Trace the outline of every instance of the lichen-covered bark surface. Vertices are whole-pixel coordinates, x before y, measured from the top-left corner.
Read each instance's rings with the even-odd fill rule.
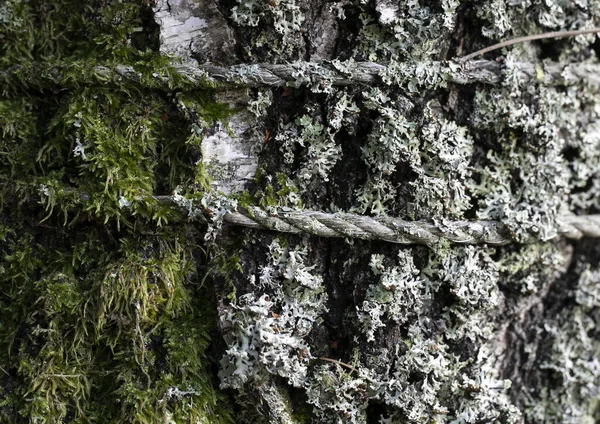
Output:
[[[249,230],[237,252],[239,269],[224,280],[217,279],[221,327],[226,345],[219,373],[222,387],[232,388],[248,422],[450,422],[596,422],[600,417],[595,400],[600,386],[595,285],[599,282],[595,241],[569,242],[558,239],[554,231],[557,216],[598,212],[600,108],[597,88],[583,80],[568,86],[545,86],[541,65],[535,82],[523,80],[514,64],[551,61],[597,63],[598,43],[595,35],[517,45],[488,56],[502,61],[507,70],[500,86],[459,86],[447,81],[442,63],[503,39],[543,32],[598,26],[600,3],[522,2],[390,2],[332,2],[283,0],[272,2],[220,2],[220,7],[235,32],[237,63],[280,63],[329,60],[342,70],[353,61],[372,61],[389,65],[377,84],[334,87],[324,78],[314,82],[307,74],[305,85],[250,90],[248,109],[255,112],[260,135],[253,140],[260,170],[244,202],[270,207],[342,211],[428,220],[485,219],[501,220],[511,231],[516,243],[506,247],[441,245],[400,247],[383,243],[258,234]]]
[[[557,216],[600,212],[600,99],[597,86],[581,79],[565,84],[545,84],[543,61],[598,64],[599,42],[595,35],[516,45],[488,55],[504,64],[502,82],[496,85],[451,83],[448,70],[461,66],[452,59],[504,39],[541,32],[600,26],[600,1],[409,1],[229,0],[56,2],[9,0],[0,5],[0,75],[6,83],[0,92],[0,414],[6,422],[490,423],[598,422],[600,379],[600,252],[596,240],[566,241],[555,234]],[[278,234],[221,226],[221,215],[237,205],[276,209],[339,211],[433,221],[490,219],[504,222],[515,240],[509,246],[408,245]],[[298,62],[294,81],[282,87],[214,89],[174,77],[169,62],[225,65]],[[373,83],[335,86],[325,77],[309,75],[310,62],[323,62],[349,73],[355,60],[386,64]],[[98,64],[110,69],[118,64],[134,67],[140,76],[132,81],[94,72]],[[63,68],[62,75],[34,75],[38,65]],[[537,73],[533,80],[518,70],[518,63],[531,63]],[[172,195],[181,209],[157,201],[156,195]],[[154,84],[158,73],[168,76],[166,84]],[[207,214],[208,227],[197,218]]]

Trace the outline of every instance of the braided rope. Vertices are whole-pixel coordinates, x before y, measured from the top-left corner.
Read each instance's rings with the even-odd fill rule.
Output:
[[[353,84],[369,84],[386,71],[388,65],[369,62],[360,62],[335,60],[321,63],[300,61],[286,64],[246,64],[224,67],[208,64],[196,66],[190,65],[175,65],[166,72],[153,72],[154,81],[170,86],[176,79],[183,79],[190,83],[202,86],[218,87],[220,85],[246,86],[250,87],[316,84],[348,85]],[[561,38],[600,33],[600,27],[568,31],[558,31],[513,38],[487,47],[452,61],[430,63],[430,66],[438,67],[442,69],[446,79],[461,84],[476,82],[495,84],[503,79],[503,67],[496,62],[472,59],[489,52],[515,44],[542,39]],[[520,63],[512,65],[512,72],[521,73],[525,83],[542,79],[547,84],[563,84],[575,80],[586,80],[594,85],[600,85],[600,66],[596,64],[585,64],[577,63],[568,65]],[[12,76],[23,77],[27,75],[55,82],[64,82],[60,66],[35,63],[28,66],[18,64],[0,71],[0,80],[6,80]],[[113,68],[98,66],[94,67],[95,78],[105,82],[110,78],[134,80],[139,83],[144,81],[142,75],[130,66],[117,65]],[[403,73],[416,75],[423,64],[410,64],[402,63]],[[460,62],[461,67],[451,66]],[[83,65],[74,64],[83,70]]]
[[[388,65],[369,62],[356,62],[349,64],[347,69],[340,71],[340,66],[326,63],[297,62],[283,65],[264,64],[248,65],[238,65],[230,67],[219,67],[212,65],[201,65],[197,68],[183,65],[176,68],[183,77],[193,79],[202,71],[205,79],[216,85],[220,84],[253,87],[266,86],[277,87],[287,85],[300,85],[324,83],[340,86],[355,84],[372,84],[380,81],[380,75],[388,71]],[[510,70],[524,83],[540,81],[548,85],[567,85],[579,81],[585,81],[592,85],[600,85],[600,65],[585,63],[564,64],[556,63],[513,63]],[[495,61],[483,60],[473,60],[462,63],[460,67],[441,62],[439,63],[448,81],[459,84],[484,83],[494,85],[502,83],[507,67],[503,64]],[[417,64],[412,66],[416,69],[412,73],[416,73]]]
[[[380,82],[380,75],[388,70],[388,65],[369,62],[353,62],[343,63],[343,67],[336,63],[320,62],[296,62],[287,64],[268,64],[236,65],[229,67],[222,67],[210,64],[196,65],[174,65],[173,72],[186,82],[200,86],[223,87],[237,86],[252,87],[271,87],[329,84],[337,86],[343,86],[355,84],[371,84]],[[516,63],[511,65],[511,72],[516,73],[523,83],[540,81],[548,85],[567,85],[579,81],[586,81],[592,85],[600,85],[600,65],[585,63],[564,64],[556,63]],[[485,83],[495,85],[503,81],[506,68],[502,63],[486,60],[472,60],[457,66],[449,66],[447,62],[440,62],[441,67],[448,73],[444,76],[450,81],[459,84]],[[97,66],[96,71],[104,76],[114,75],[118,77],[139,81],[139,74],[132,68],[125,65],[112,69]],[[173,76],[158,73],[154,77],[161,82],[167,84]]]
[[[563,236],[568,238],[577,240],[583,237],[600,237],[600,215],[566,215],[557,220],[558,226],[558,233]]]
[[[408,221],[399,218],[384,216],[373,217],[342,212],[334,213],[307,210],[295,211],[266,211],[258,207],[250,206],[241,211],[231,210],[221,216],[225,223],[253,229],[298,234],[309,234],[321,237],[334,238],[356,238],[368,240],[379,240],[401,244],[433,244],[443,239],[460,244],[473,244],[486,243],[492,245],[502,245],[518,242],[502,222],[489,220],[466,221],[462,220],[452,221],[444,219],[436,222]],[[556,231],[558,235],[569,239],[578,240],[584,237],[600,238],[600,215],[582,215],[566,214],[558,218]],[[153,199],[162,203],[174,203],[203,222],[207,222],[203,215],[214,216],[218,214],[209,207],[202,207],[203,213],[199,214],[191,199],[166,195],[154,195]],[[90,200],[89,195],[81,192],[78,197],[82,200]],[[532,236],[529,241],[540,241]],[[132,200],[142,201],[141,197]]]
[[[230,212],[224,215],[223,220],[230,224],[256,229],[265,229],[274,231],[299,234],[304,233],[324,237],[344,237],[386,241],[401,244],[432,244],[444,239],[457,243],[466,244],[486,243],[492,245],[503,245],[516,241],[503,224],[497,221],[445,221],[433,223],[418,221],[406,221],[399,218],[385,217],[374,217],[345,213],[330,214],[316,211],[280,211],[273,213],[251,206],[246,213]],[[558,220],[557,234],[570,239],[579,239],[583,237],[600,237],[600,215],[565,215]]]
[[[223,67],[207,64],[197,66],[181,64],[172,66],[169,72],[155,72],[152,76],[152,83],[168,88],[174,83],[183,83],[201,87],[221,88],[236,87],[273,87],[329,84],[337,86],[383,83],[380,76],[388,71],[388,65],[369,62],[295,62],[287,64],[258,64]],[[560,64],[556,63],[512,63],[509,68],[500,62],[485,60],[470,60],[459,65],[452,62],[431,63],[432,67],[439,65],[442,72],[442,78],[457,84],[485,83],[495,85],[502,82],[507,71],[518,77],[523,83],[534,82],[541,82],[547,85],[567,85],[582,81],[594,86],[600,86],[600,65],[587,63]],[[81,73],[78,80],[64,80],[62,66],[51,65],[47,67],[40,64],[34,64],[29,66],[16,65],[0,71],[0,81],[7,81],[11,78],[27,80],[41,80],[66,86],[84,83],[106,83],[110,81],[128,80],[144,85],[149,80],[131,66],[118,65],[114,67],[99,66],[93,67],[93,73]],[[411,65],[417,74],[417,65],[403,64],[405,74],[411,74]]]

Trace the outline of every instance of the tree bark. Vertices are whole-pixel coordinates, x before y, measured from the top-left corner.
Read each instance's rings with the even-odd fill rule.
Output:
[[[598,210],[594,194],[599,169],[598,108],[595,75],[578,79],[552,69],[598,66],[596,36],[532,43],[505,48],[490,65],[493,87],[461,77],[441,78],[446,62],[504,38],[572,27],[581,16],[591,26],[597,18],[598,5],[587,4],[583,7],[499,2],[484,4],[449,2],[424,4],[377,1],[368,4],[278,1],[274,2],[219,2],[219,8],[235,36],[235,54],[219,65],[275,67],[295,63],[292,77],[263,88],[241,88],[257,118],[246,122],[257,131],[251,136],[238,134],[237,141],[252,146],[262,177],[244,188],[263,206],[342,211],[424,220],[499,219],[510,229],[514,242],[506,246],[466,248],[451,244],[399,247],[385,243],[270,234],[231,228],[227,232],[246,234],[239,255],[240,270],[233,275],[234,299],[229,284],[219,285],[221,327],[227,345],[220,373],[222,386],[232,388],[250,423],[258,419],[249,403],[261,403],[258,414],[269,422],[341,422],[594,422],[599,412],[587,396],[598,391],[596,313],[593,284],[597,283],[596,253],[585,253],[595,241],[565,242],[551,229],[561,211],[584,213]],[[348,60],[384,63],[370,78],[337,83],[334,78],[310,74],[308,65],[331,60],[334,68],[351,73]],[[214,58],[221,34],[204,33],[216,48],[192,48],[189,57]],[[219,76],[228,74],[201,61],[197,64]],[[557,62],[548,68],[542,62],[551,56]],[[519,244],[530,236],[538,241],[529,245]],[[258,86],[272,76],[254,78]],[[474,67],[469,62],[456,72]]]
[[[599,27],[600,1],[564,1],[216,0],[97,1],[88,3],[8,0],[0,11],[0,177],[0,414],[10,422],[81,422],[400,423],[600,423],[600,389],[600,247],[595,239],[600,187],[600,99],[598,95],[600,42],[595,34],[517,44],[465,63],[457,59],[501,40],[544,32]],[[366,230],[380,231],[380,240]]]

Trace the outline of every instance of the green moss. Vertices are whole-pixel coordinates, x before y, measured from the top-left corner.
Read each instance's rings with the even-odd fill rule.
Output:
[[[233,422],[228,401],[216,389],[207,351],[218,326],[212,285],[202,285],[202,271],[208,260],[200,241],[203,236],[181,211],[152,197],[156,194],[169,194],[175,189],[201,197],[209,185],[201,165],[201,131],[229,114],[228,108],[214,102],[212,92],[195,89],[172,74],[172,62],[154,52],[154,30],[145,21],[150,5],[143,1],[60,1],[56,2],[9,0],[0,6],[0,78],[4,83],[0,96],[0,314],[0,414],[2,422],[208,422]],[[117,64],[135,67],[137,79],[119,78],[116,74],[97,71],[98,63],[112,70]],[[152,75],[152,71],[172,75],[166,84]],[[167,89],[176,87],[186,89],[174,95]]]
[[[239,206],[242,207],[249,205],[253,206],[258,205],[265,209],[272,209],[298,207],[302,207],[302,202],[298,194],[299,190],[293,181],[285,173],[278,173],[275,179],[266,177],[264,168],[259,168],[256,173],[255,181],[258,187],[252,194],[242,193],[237,196]]]
[[[119,242],[109,242],[101,225],[84,233],[54,238],[52,249],[46,246],[45,234],[30,228],[30,236],[18,238],[9,234],[3,249],[3,264],[0,275],[4,283],[0,309],[2,320],[0,335],[4,345],[0,358],[0,365],[5,373],[0,379],[3,388],[13,386],[2,395],[3,416],[17,418],[8,411],[17,409],[19,416],[32,418],[41,417],[49,421],[70,417],[88,422],[158,422],[168,415],[179,416],[182,422],[194,422],[190,417],[201,416],[208,422],[228,421],[227,407],[213,387],[207,371],[207,360],[204,352],[215,329],[216,316],[211,306],[209,286],[201,287],[196,268],[198,253],[175,228],[167,228],[155,233],[121,235]]]

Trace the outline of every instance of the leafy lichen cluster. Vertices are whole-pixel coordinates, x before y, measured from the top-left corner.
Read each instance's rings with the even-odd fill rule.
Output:
[[[314,323],[326,309],[325,304],[326,298],[321,277],[312,275],[311,268],[304,264],[305,251],[285,249],[275,241],[269,247],[269,263],[260,269],[258,280],[253,277],[249,283],[255,290],[238,298],[221,312],[221,319],[226,327],[230,327],[230,333],[225,336],[229,347],[221,362],[222,386],[240,388],[249,380],[267,380],[269,374],[282,376],[294,387],[301,387],[306,380],[307,368],[311,356],[310,349],[304,339],[310,332]]]
[[[274,136],[263,143],[261,153],[267,178],[258,179],[255,194],[294,192],[301,201],[290,204],[284,195],[269,200],[276,205],[432,220],[487,219],[503,221],[515,240],[530,244],[496,248],[443,245],[409,249],[354,242],[346,245],[332,242],[332,257],[319,241],[302,239],[310,247],[306,263],[323,270],[323,283],[329,295],[328,310],[307,337],[309,350],[345,363],[314,361],[301,385],[317,422],[437,422],[460,423],[493,422],[595,422],[600,418],[595,397],[600,386],[597,376],[598,345],[594,283],[596,254],[573,256],[578,248],[556,239],[556,219],[566,213],[597,213],[600,163],[598,137],[599,108],[597,89],[583,80],[566,87],[545,85],[541,65],[534,79],[525,81],[518,63],[540,63],[545,60],[598,63],[598,43],[594,35],[513,46],[501,52],[505,71],[501,85],[462,87],[450,83],[450,75],[461,66],[450,60],[502,39],[554,30],[598,26],[600,2],[424,2],[336,1],[320,14],[334,13],[336,24],[328,27],[339,41],[330,57],[338,71],[351,73],[352,61],[372,61],[388,65],[377,86],[332,87],[325,78],[320,86],[305,76],[308,84],[255,93],[257,103],[267,106],[259,119]],[[253,37],[246,47],[245,61],[296,61],[322,54],[312,43],[300,45],[293,26],[283,36],[270,14],[279,7],[288,11],[291,2],[268,2],[259,9],[236,7],[234,21]],[[297,1],[303,16],[310,16],[317,2]],[[277,52],[260,41],[277,39]],[[280,390],[296,392],[289,383],[279,382]],[[303,22],[309,33],[320,23]],[[295,81],[303,81],[302,69],[298,67]],[[243,15],[261,17],[250,23]],[[250,382],[242,390],[252,391]]]

